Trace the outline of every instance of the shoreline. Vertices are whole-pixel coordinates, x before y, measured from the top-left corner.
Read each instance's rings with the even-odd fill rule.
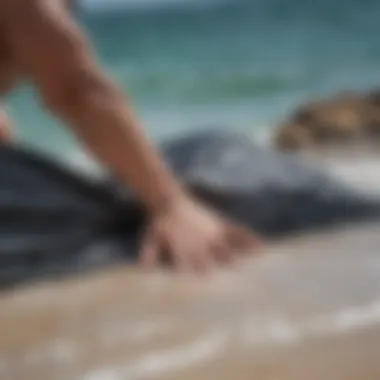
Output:
[[[258,380],[272,378],[281,380],[302,379],[308,374],[311,379],[331,379],[335,378],[373,380],[380,374],[380,365],[376,359],[380,342],[380,283],[379,279],[380,262],[377,256],[380,225],[364,225],[360,227],[346,227],[327,232],[285,240],[270,247],[266,255],[250,259],[237,271],[221,271],[208,280],[180,278],[160,271],[150,274],[143,274],[133,268],[122,268],[100,272],[60,282],[50,282],[14,292],[0,294],[0,336],[5,337],[0,344],[0,351],[9,353],[0,359],[3,377],[15,380],[31,380],[44,378],[67,379],[107,379],[113,373],[112,379],[175,379],[179,380],[217,378],[228,379],[240,370],[242,380],[249,379],[255,374]],[[15,331],[10,337],[6,331]],[[358,346],[363,354],[357,355]]]

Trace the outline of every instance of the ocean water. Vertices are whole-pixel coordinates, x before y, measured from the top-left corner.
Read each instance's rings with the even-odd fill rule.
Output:
[[[129,95],[147,131],[156,140],[200,129],[216,127],[244,131],[261,138],[269,135],[279,122],[301,102],[345,89],[367,89],[376,87],[380,80],[380,2],[375,0],[348,0],[343,3],[329,0],[159,0],[85,0],[80,7],[79,19],[92,39],[99,59],[105,68]],[[35,95],[29,87],[14,91],[9,101],[10,111],[14,119],[19,139],[61,157],[73,157],[73,151],[80,149],[66,127],[40,109]]]

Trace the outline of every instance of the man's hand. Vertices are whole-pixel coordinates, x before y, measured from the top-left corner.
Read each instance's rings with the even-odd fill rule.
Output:
[[[177,268],[182,271],[204,272],[219,264],[231,263],[244,253],[251,253],[259,247],[259,240],[245,228],[231,223],[196,203],[188,197],[184,197],[175,200],[162,212],[154,216],[144,239],[140,257],[143,266],[150,267],[157,264],[163,255],[169,255]]]

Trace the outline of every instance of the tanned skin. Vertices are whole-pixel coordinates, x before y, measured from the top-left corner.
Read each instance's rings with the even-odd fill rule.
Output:
[[[12,131],[12,126],[10,121],[4,109],[0,107],[0,141],[5,142],[10,142],[13,140]]]
[[[224,219],[194,200],[179,184],[165,165],[161,157],[149,140],[122,91],[110,79],[99,65],[89,41],[71,14],[67,0],[0,0],[0,97],[4,95],[22,79],[31,81],[40,96],[43,105],[66,124],[99,162],[117,176],[121,182],[132,187],[150,213],[151,217],[140,254],[141,262],[148,266],[156,265],[162,254],[169,253],[179,270],[204,271],[219,262],[230,262],[239,250],[252,247],[257,241],[250,232]],[[4,114],[0,121],[3,131],[7,131],[9,124]]]

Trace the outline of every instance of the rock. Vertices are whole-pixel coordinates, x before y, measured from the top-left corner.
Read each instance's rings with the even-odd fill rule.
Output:
[[[360,103],[352,102],[348,99],[341,99],[334,104],[327,104],[316,113],[314,121],[310,126],[311,132],[317,142],[332,141],[344,141],[354,139],[360,136],[363,130],[363,119],[360,107]]]
[[[298,108],[291,117],[292,121],[301,125],[306,126],[314,124],[316,121],[316,117],[318,114],[319,110],[324,108],[326,106],[326,102],[324,101],[313,101],[307,103]]]
[[[380,109],[374,108],[376,107],[372,107],[368,109],[367,117],[368,123],[366,129],[367,134],[371,137],[375,137],[378,139],[380,136]]]
[[[252,228],[268,237],[277,237],[312,229],[325,228],[332,225],[379,216],[379,201],[357,196],[356,193],[318,168],[303,163],[295,156],[278,152],[274,150],[261,148],[256,145],[244,135],[221,132],[205,132],[182,138],[172,142],[162,148],[168,163],[172,166],[178,177],[183,179],[202,199],[206,199],[211,205],[225,214]]]
[[[367,121],[366,131],[369,136],[379,138],[380,134],[380,90],[374,90],[367,95],[365,99],[366,101],[366,105],[365,114]]]
[[[301,150],[299,149],[311,148],[314,144],[312,136],[311,131],[306,128],[300,124],[295,123],[291,123],[285,124],[280,128],[278,132],[275,136],[274,144],[282,150],[284,151]]]
[[[377,89],[370,91],[366,97],[366,100],[372,105],[378,107],[380,107],[380,89]]]
[[[145,215],[139,203],[131,193],[124,190],[114,181],[99,182],[76,174],[59,166],[46,157],[18,147],[0,146],[0,287],[14,285],[29,281],[86,271],[135,260],[140,236],[145,225]],[[226,216],[251,228],[268,238],[277,238],[310,230],[324,229],[335,225],[374,220],[380,217],[380,200],[362,196],[329,176],[319,169],[307,166],[294,156],[267,149],[260,148],[243,135],[213,131],[192,135],[163,144],[161,148],[167,162],[176,174],[196,196]]]
[[[319,147],[328,144],[342,144],[367,141],[370,142],[375,135],[379,134],[380,128],[380,108],[378,105],[377,93],[372,93],[366,97],[352,92],[343,92],[332,98],[322,101],[316,101],[303,105],[290,116],[289,120],[282,124],[279,128],[274,138],[275,146],[283,150],[287,150],[291,149],[296,150],[313,147]],[[308,139],[298,137],[308,135]],[[296,139],[297,143],[288,143],[293,140]]]

